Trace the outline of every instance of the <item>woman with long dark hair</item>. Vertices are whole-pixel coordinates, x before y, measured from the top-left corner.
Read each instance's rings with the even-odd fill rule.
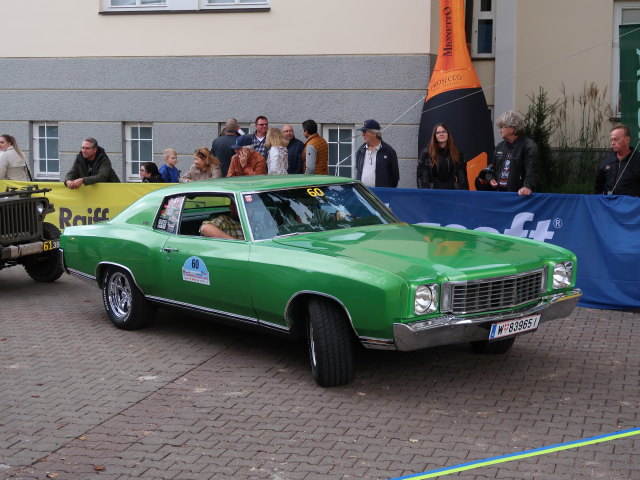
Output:
[[[466,164],[462,153],[455,144],[449,128],[444,123],[440,123],[435,126],[428,146],[420,152],[418,160],[417,177],[417,188],[444,189],[453,189],[468,190],[468,184],[466,172]]]

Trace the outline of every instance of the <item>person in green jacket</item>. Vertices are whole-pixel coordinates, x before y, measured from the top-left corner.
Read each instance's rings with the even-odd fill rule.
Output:
[[[76,189],[84,185],[89,185],[101,182],[114,183],[120,183],[120,180],[113,169],[110,161],[103,148],[99,146],[97,140],[88,136],[82,143],[81,150],[77,156],[72,167],[67,174],[64,181],[64,185],[70,189]]]

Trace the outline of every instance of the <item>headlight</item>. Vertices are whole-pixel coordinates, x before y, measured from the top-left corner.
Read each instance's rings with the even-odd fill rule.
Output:
[[[556,264],[553,271],[553,289],[557,289],[564,288],[568,287],[571,283],[573,263],[569,261]]]
[[[417,287],[415,295],[414,310],[415,314],[419,315],[436,311],[438,308],[438,284],[430,284],[426,285],[421,285]]]
[[[42,202],[37,202],[36,205],[36,210],[39,215],[43,215],[45,213],[46,209],[46,205]]]

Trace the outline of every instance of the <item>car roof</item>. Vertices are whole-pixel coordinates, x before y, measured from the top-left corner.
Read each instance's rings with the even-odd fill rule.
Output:
[[[251,192],[284,188],[301,187],[318,185],[352,183],[358,181],[351,178],[323,175],[257,175],[253,176],[231,177],[184,183],[161,189],[165,195],[174,193],[170,190],[175,190],[175,193],[180,193],[211,191],[234,193]]]

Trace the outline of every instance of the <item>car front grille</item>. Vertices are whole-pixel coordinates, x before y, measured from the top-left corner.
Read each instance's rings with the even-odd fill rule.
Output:
[[[442,313],[465,314],[476,313],[517,307],[526,303],[538,299],[546,287],[546,268],[515,275],[462,282],[447,282],[442,285],[441,308]]]
[[[8,245],[27,241],[39,238],[41,234],[41,226],[36,209],[36,199],[21,200],[4,203],[0,203],[0,245]]]

